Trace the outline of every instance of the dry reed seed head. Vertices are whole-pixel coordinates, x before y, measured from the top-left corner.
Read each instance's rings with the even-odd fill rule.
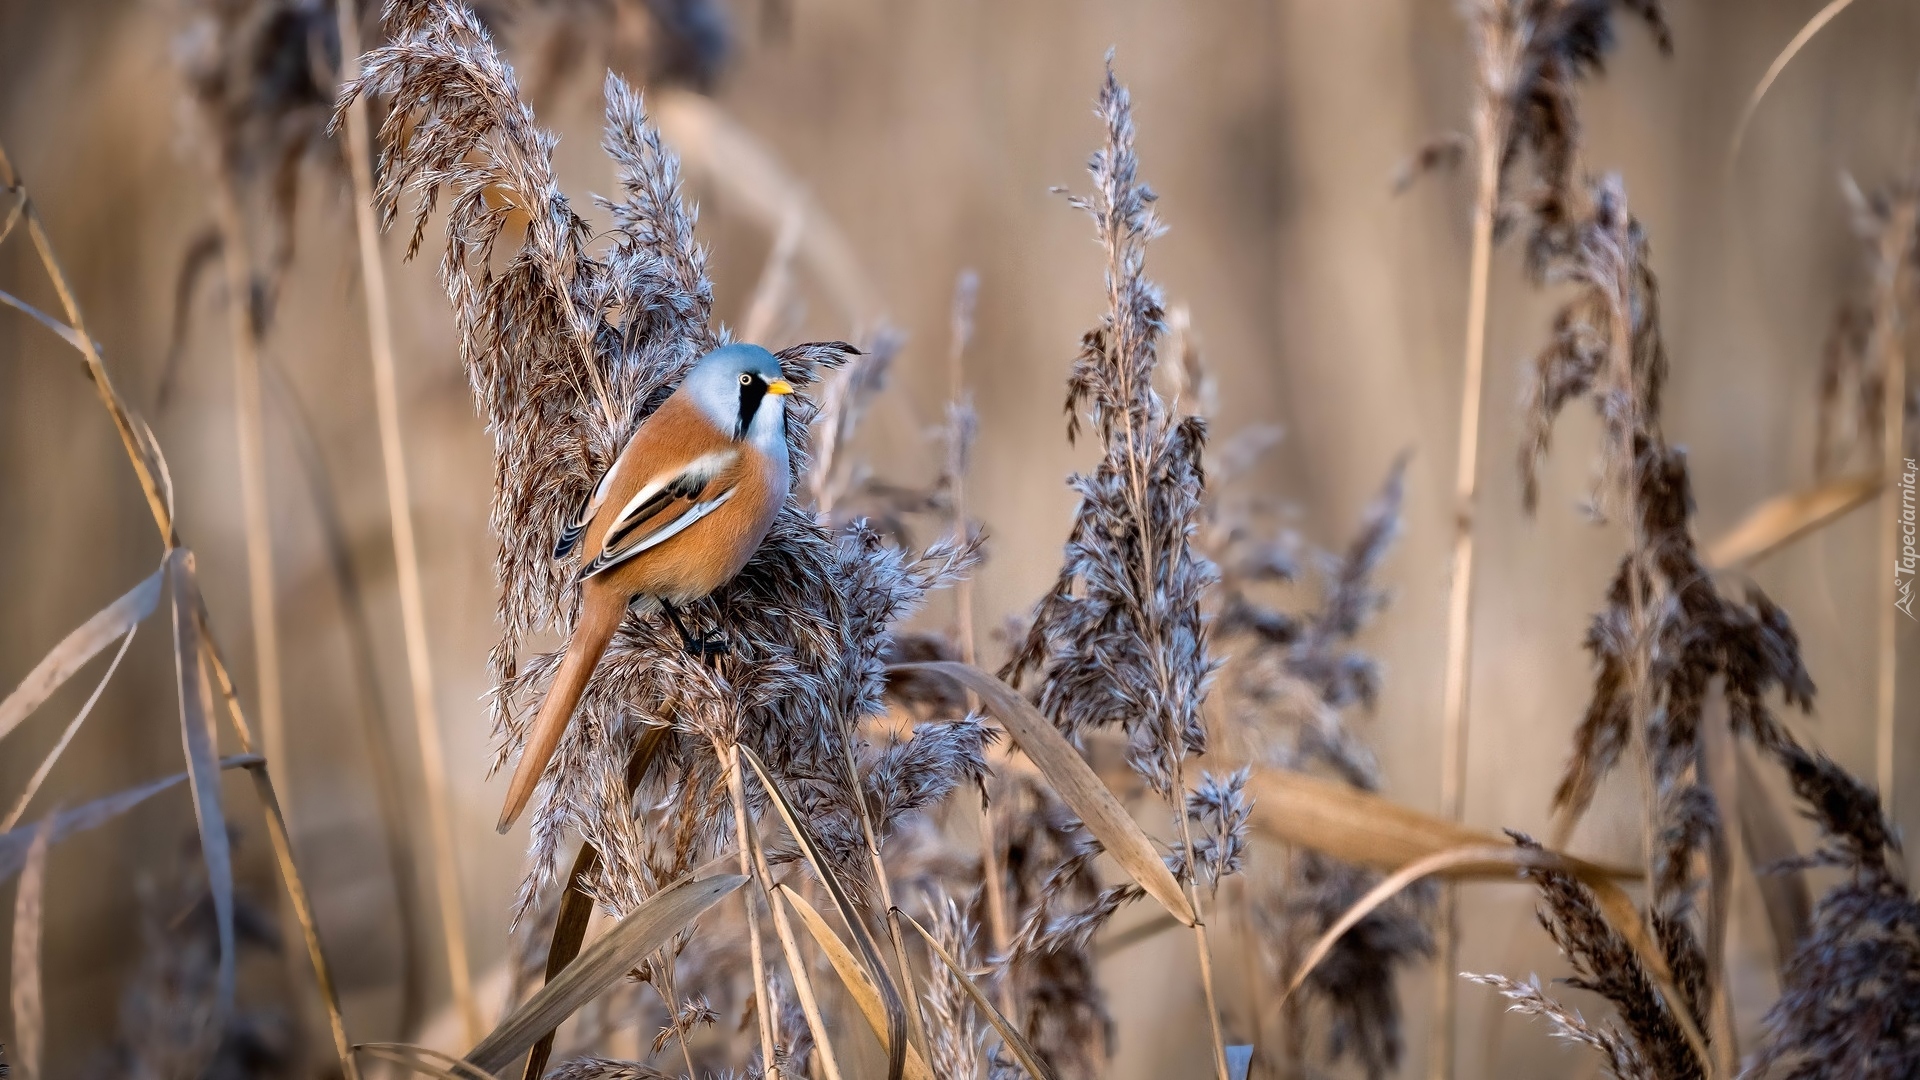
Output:
[[[1094,194],[1073,204],[1089,211],[1107,258],[1108,311],[1084,340],[1068,381],[1069,438],[1076,436],[1082,411],[1102,441],[1104,454],[1092,472],[1071,478],[1081,498],[1056,584],[1040,603],[1025,641],[1003,672],[1016,685],[1028,671],[1042,671],[1039,706],[1068,735],[1117,724],[1128,732],[1128,764],[1158,792],[1171,793],[1177,760],[1206,748],[1200,708],[1215,666],[1207,652],[1202,600],[1217,574],[1192,543],[1200,523],[1205,425],[1198,417],[1172,419],[1152,384],[1163,309],[1157,289],[1144,276],[1145,245],[1159,230],[1150,189],[1138,179],[1129,96],[1115,77],[1110,64],[1095,110],[1106,128],[1106,143],[1090,160]]]
[[[571,71],[605,68],[647,86],[684,85],[699,91],[711,91],[725,71],[734,51],[733,32],[723,5],[710,0],[493,0],[473,5],[486,23],[533,57],[535,100],[546,100]]]
[[[1832,1075],[1904,1076],[1920,1058],[1920,903],[1886,864],[1886,850],[1898,844],[1873,790],[1824,756],[1789,745],[1780,752],[1796,796],[1819,826],[1827,843],[1801,863],[1839,866],[1849,872],[1816,906],[1812,934],[1801,942],[1784,972],[1782,995],[1765,1017],[1769,1040],[1758,1055],[1753,1075],[1770,1078],[1809,1078]]]
[[[1543,275],[1552,252],[1580,215],[1578,90],[1582,81],[1600,72],[1615,41],[1613,17],[1616,8],[1645,21],[1662,53],[1671,51],[1671,38],[1660,0],[1473,0],[1469,8],[1480,84],[1478,106],[1498,156],[1496,235],[1504,234],[1523,219],[1529,224],[1528,259],[1532,272]]]
[[[931,964],[921,997],[930,1045],[929,1065],[934,1075],[945,1080],[985,1080],[989,1070],[987,1047],[989,1032],[955,973],[944,964]],[[980,961],[975,949],[976,926],[944,890],[932,898],[929,932],[961,967],[971,969]]]
[[[1007,955],[991,959],[1011,988],[1018,1014],[1010,1018],[1060,1076],[1090,1080],[1103,1076],[1112,1049],[1113,1026],[1085,939],[1066,934],[1049,938],[1044,933],[1055,911],[1105,910],[1105,899],[1092,863],[1098,851],[1080,822],[1052,791],[1027,774],[1010,774],[1000,783],[998,799],[992,807],[994,835],[1001,840],[1001,869],[1008,910],[1020,927]],[[984,917],[984,894],[973,903],[975,920]],[[992,1075],[999,1078],[1004,1070],[997,1064]]]
[[[1661,1079],[1702,1077],[1701,1067],[1666,999],[1660,994],[1632,946],[1606,919],[1588,887],[1568,875],[1550,870],[1529,869],[1525,872],[1541,892],[1543,900],[1538,919],[1574,969],[1575,976],[1566,980],[1567,985],[1599,994],[1616,1005],[1623,1031],[1653,1076]],[[1693,1020],[1704,1030],[1706,1005],[1704,955],[1686,922],[1655,909],[1651,919],[1655,936]],[[1518,846],[1537,850],[1540,846],[1527,836],[1509,831]]]
[[[1392,1074],[1405,1051],[1397,980],[1401,971],[1433,953],[1433,942],[1427,924],[1436,890],[1428,882],[1407,890],[1368,914],[1345,934],[1309,976],[1300,992],[1302,1005],[1324,1017],[1326,1054],[1331,1063],[1350,1057],[1374,1080]],[[1376,873],[1309,851],[1302,851],[1283,887],[1258,897],[1255,923],[1267,948],[1284,969],[1381,880]]]
[[[1890,279],[1908,286],[1895,296],[1896,311],[1890,312],[1902,325],[1883,329],[1876,326],[1876,306],[1871,299],[1842,299],[1822,351],[1819,379],[1815,463],[1817,476],[1827,476],[1848,467],[1878,468],[1884,429],[1885,360],[1870,353],[1880,333],[1904,333],[1917,306],[1914,284],[1920,264],[1920,237],[1892,235],[1900,220],[1895,206],[1920,198],[1920,178],[1905,177],[1865,194],[1851,178],[1843,175],[1842,192],[1850,205],[1853,227],[1862,244],[1866,281],[1871,284]],[[1909,445],[1914,445],[1913,418],[1920,413],[1920,379],[1908,378],[1905,409]],[[1905,265],[1886,266],[1887,248],[1898,250]]]
[[[1250,768],[1243,767],[1223,777],[1204,772],[1199,786],[1186,794],[1185,812],[1190,822],[1197,827],[1191,860],[1203,879],[1216,888],[1220,880],[1241,871],[1247,847],[1252,802],[1244,789],[1250,777]]]
[[[1815,688],[1800,656],[1799,641],[1785,612],[1756,587],[1750,587],[1744,603],[1722,596],[1694,546],[1689,524],[1693,508],[1685,452],[1644,437],[1640,449],[1638,512],[1643,523],[1646,601],[1652,639],[1652,712],[1648,734],[1656,777],[1663,791],[1681,780],[1697,759],[1700,723],[1713,679],[1720,677],[1732,730],[1764,750],[1775,751],[1791,742],[1767,701],[1776,689],[1788,704],[1810,710]],[[1575,737],[1575,749],[1555,793],[1555,808],[1582,812],[1630,743],[1632,636],[1631,609],[1632,554],[1624,558],[1609,588],[1605,605],[1591,622],[1585,643],[1596,665],[1595,691]]]
[[[291,1075],[298,1047],[297,1027],[283,1007],[250,1004],[245,998],[222,1021],[217,1006],[219,959],[218,935],[198,839],[192,836],[178,846],[171,864],[158,878],[142,873],[134,880],[140,945],[135,964],[121,990],[115,1036],[93,1050],[78,1074],[87,1078]],[[234,925],[237,942],[245,952],[278,951],[284,945],[271,909],[258,905],[244,888],[234,894]]]
[[[294,257],[294,217],[303,167],[309,160],[337,166],[342,160],[328,134],[328,116],[338,72],[340,48],[333,5],[322,0],[174,0],[181,26],[173,39],[173,59],[187,89],[188,103],[198,115],[195,137],[211,142],[207,148],[234,187],[242,212],[252,219],[252,295],[247,298],[254,333],[261,336],[269,325],[280,282]],[[179,289],[190,298],[197,275],[212,259],[190,257],[183,261]]]
[[[1605,1068],[1618,1080],[1658,1080],[1632,1042],[1610,1025],[1591,1025],[1578,1012],[1545,995],[1536,976],[1532,976],[1524,983],[1496,974],[1463,973],[1462,978],[1491,987],[1508,1000],[1507,1012],[1544,1018],[1557,1038],[1593,1048],[1603,1055]]]
[[[1536,357],[1525,403],[1525,434],[1520,454],[1524,504],[1530,512],[1538,502],[1538,469],[1549,447],[1553,424],[1564,407],[1579,397],[1589,396],[1605,427],[1599,482],[1591,498],[1596,514],[1631,497],[1627,489],[1632,456],[1645,440],[1660,441],[1661,397],[1668,365],[1659,323],[1658,287],[1644,231],[1628,211],[1624,187],[1616,174],[1592,181],[1584,215],[1542,244],[1543,278],[1573,284],[1577,293],[1555,316],[1553,337]],[[1627,350],[1629,372],[1616,372],[1615,347]],[[1626,341],[1615,341],[1624,330]]]

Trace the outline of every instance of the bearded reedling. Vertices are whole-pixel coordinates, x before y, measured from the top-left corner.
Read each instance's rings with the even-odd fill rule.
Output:
[[[725,642],[689,633],[677,608],[694,603],[734,578],[762,542],[790,489],[784,398],[794,391],[771,352],[752,344],[731,344],[709,353],[691,369],[681,386],[634,433],[575,521],[564,527],[554,556],[563,558],[584,540],[581,615],[553,683],[530,729],[497,826],[504,834],[524,809],[613,634],[630,606],[641,616],[662,611],[691,654],[711,658],[727,651]]]

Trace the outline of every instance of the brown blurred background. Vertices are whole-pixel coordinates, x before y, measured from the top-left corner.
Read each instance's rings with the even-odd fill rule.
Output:
[[[1365,638],[1386,664],[1385,693],[1369,729],[1399,801],[1437,806],[1440,690],[1469,214],[1464,180],[1440,175],[1394,197],[1395,167],[1429,135],[1466,126],[1465,30],[1447,0],[1117,1],[735,0],[734,49],[713,100],[802,186],[859,264],[859,289],[797,267],[805,310],[789,337],[869,336],[884,321],[909,335],[894,380],[855,449],[884,475],[923,481],[938,469],[949,301],[957,273],[977,270],[981,301],[969,375],[982,427],[969,496],[993,543],[978,592],[982,628],[1027,607],[1051,581],[1073,504],[1063,477],[1086,458],[1065,443],[1060,406],[1067,361],[1104,302],[1090,224],[1048,186],[1085,187],[1084,160],[1100,136],[1089,109],[1107,46],[1135,96],[1140,155],[1170,232],[1151,249],[1149,271],[1190,318],[1222,392],[1217,432],[1275,421],[1287,439],[1244,484],[1290,501],[1309,542],[1342,544],[1396,454],[1411,448],[1405,536],[1386,573],[1396,600]],[[1816,363],[1836,303],[1865,285],[1839,177],[1882,185],[1897,166],[1920,78],[1920,7],[1861,0],[1812,43],[1771,92],[1730,175],[1726,144],[1745,95],[1819,0],[1677,0],[1674,56],[1662,58],[1636,24],[1585,103],[1590,163],[1620,171],[1653,243],[1673,367],[1667,432],[1690,449],[1702,536],[1716,536],[1758,500],[1811,480]],[[124,396],[148,416],[171,462],[182,524],[245,697],[253,671],[223,292],[211,273],[192,297],[181,366],[164,407],[158,400],[182,257],[211,218],[170,52],[178,14],[165,2],[0,1],[0,138],[32,189]],[[403,732],[409,714],[351,219],[342,173],[318,163],[305,169],[294,260],[267,345],[269,461],[291,752],[281,774],[296,845],[359,1038],[390,1038],[398,939],[341,601],[294,445],[290,403],[307,413],[371,607],[385,710]],[[1583,407],[1559,434],[1538,519],[1522,516],[1513,462],[1524,361],[1544,335],[1550,306],[1503,249],[1494,266],[1467,819],[1545,833],[1549,793],[1590,686],[1581,637],[1623,541],[1580,515],[1595,425]],[[389,237],[402,396],[472,947],[481,970],[498,963],[524,839],[493,835],[499,784],[486,784],[485,652],[494,639],[489,446],[472,410],[431,256],[403,266]],[[0,681],[8,688],[61,636],[151,570],[161,554],[120,446],[70,350],[24,317],[0,309]],[[72,1075],[112,1025],[119,988],[139,950],[133,875],[162,873],[192,834],[189,801],[176,792],[53,853],[46,948],[53,1076]],[[1751,575],[1792,613],[1821,695],[1799,730],[1856,772],[1872,776],[1873,620],[1886,602],[1872,511],[1862,511],[1757,566]],[[28,818],[180,769],[180,748],[165,623],[151,622]],[[1131,992],[1126,973],[1190,968],[1188,943],[1168,935],[1111,969],[1124,1077],[1181,1076],[1205,1030],[1196,995],[1169,1016],[1164,994]],[[738,327],[779,223],[697,159],[688,162],[723,318]],[[1477,885],[1464,892],[1463,969],[1564,975],[1521,887]],[[533,104],[562,137],[556,165],[577,207],[613,181],[598,144],[599,59],[586,56],[541,86]],[[1587,1063],[1463,985],[1460,1076],[1562,1075]],[[81,675],[0,748],[0,789],[9,803],[97,676]],[[1633,792],[1618,779],[1573,842],[1577,851],[1637,859]],[[262,899],[275,891],[265,838],[245,784],[228,780],[245,879]],[[24,236],[0,247],[0,287],[57,311]],[[1402,981],[1410,1008],[1406,1076],[1424,1071],[1428,971]],[[1908,679],[1897,776],[1920,776]],[[1750,963],[1749,1025],[1773,993],[1765,958]],[[433,999],[445,1000],[431,924],[420,940]]]

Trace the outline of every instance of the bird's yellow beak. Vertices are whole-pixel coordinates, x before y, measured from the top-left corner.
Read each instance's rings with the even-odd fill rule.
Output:
[[[779,377],[768,382],[767,387],[767,393],[777,396],[789,395],[794,392],[794,387],[787,381]]]

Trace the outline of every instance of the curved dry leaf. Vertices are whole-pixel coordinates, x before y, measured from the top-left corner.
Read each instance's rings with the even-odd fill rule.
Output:
[[[35,829],[16,894],[11,944],[11,979],[9,999],[14,1033],[15,1062],[25,1080],[42,1080],[42,1055],[45,1030],[44,1002],[41,969],[41,944],[44,891],[47,857],[53,833],[51,822],[43,822]]]
[[[1311,849],[1349,863],[1390,871],[1441,851],[1473,845],[1505,847],[1504,837],[1422,812],[1340,782],[1309,774],[1280,769],[1256,768],[1247,787],[1252,800],[1251,819],[1256,830],[1275,841]],[[1470,865],[1442,871],[1443,876],[1462,880],[1487,876],[1487,869]],[[1602,867],[1611,877],[1634,880],[1643,874],[1638,868]],[[1493,873],[1499,877],[1510,876],[1510,868],[1503,867]]]
[[[120,665],[130,646],[137,630],[137,625],[129,628],[108,667],[72,721],[68,724],[55,744],[42,760],[6,817],[0,820],[0,834],[10,831],[16,826],[51,771],[89,715]]]
[[[1185,894],[1141,828],[1069,741],[1016,691],[991,674],[970,665],[948,661],[890,665],[888,671],[920,671],[946,675],[976,693],[1088,829],[1130,876],[1183,924],[1191,927],[1197,919]]]
[[[198,621],[200,598],[195,579],[193,554],[185,548],[173,548],[165,565],[172,584],[176,671],[183,749],[220,946],[216,996],[216,1024],[222,1024],[230,1014],[234,1000],[236,952],[231,852],[221,796],[217,730],[209,704],[211,698],[203,663]]]
[[[56,844],[75,834],[96,828],[120,816],[149,799],[186,781],[189,774],[182,772],[98,799],[71,810],[57,812],[32,825],[20,827],[0,835],[0,885],[22,870],[34,836],[42,825],[51,824],[52,836],[51,843]],[[256,755],[246,754],[223,758],[220,763],[221,769],[248,768],[264,760]]]
[[[1808,20],[1775,58],[1749,96],[1736,123],[1729,147],[1727,166],[1730,175],[1737,159],[1747,130],[1760,103],[1774,82],[1792,60],[1818,32],[1853,2],[1853,0],[1833,0]]]
[[[1608,924],[1628,942],[1660,991],[1698,1059],[1704,1074],[1711,1077],[1714,1073],[1705,1038],[1684,1006],[1662,952],[1651,938],[1633,902],[1602,867],[1548,850],[1529,848],[1474,845],[1440,852],[1406,866],[1385,878],[1351,906],[1312,945],[1282,994],[1283,1001],[1294,993],[1346,932],[1399,892],[1424,877],[1455,868],[1474,867],[1486,872],[1503,868],[1509,872],[1532,869],[1557,871],[1576,878],[1589,889]]]
[[[378,1059],[400,1065],[411,1071],[445,1080],[498,1080],[493,1074],[470,1063],[431,1048],[399,1042],[370,1042],[355,1045],[353,1049]]]
[[[817,945],[833,967],[877,1038],[883,1041],[888,1037],[889,1019],[881,996],[867,976],[861,963],[815,908],[789,886],[780,883],[773,890],[798,915]],[[906,1080],[932,1080],[932,1074],[917,1049],[909,1045],[906,1049],[904,1072]]]
[[[791,805],[775,784],[764,765],[750,748],[741,745],[738,750],[740,758],[750,764],[805,858],[824,885],[859,948],[869,976],[879,988],[887,1017],[888,1078],[899,1080],[904,1066],[904,1051],[908,1046],[905,1005],[880,955],[877,944],[809,831],[804,826]]]
[[[561,1022],[619,980],[643,958],[666,943],[710,907],[745,883],[746,877],[735,874],[718,874],[707,877],[687,877],[650,897],[615,924],[464,1056],[467,1062],[493,1072],[506,1068]]]
[[[929,949],[947,968],[1000,1035],[1004,1044],[1034,1080],[1056,1080],[1055,1072],[978,986],[965,970],[925,927],[895,907],[892,913],[919,932]]]
[[[1767,499],[1750,510],[1734,527],[1707,546],[1705,563],[1715,570],[1727,569],[1759,558],[1809,532],[1817,530],[1873,499],[1882,487],[1878,473],[1836,479],[1802,491],[1792,492]]]
[[[92,658],[151,614],[158,602],[164,566],[71,632],[45,656],[0,705],[0,739],[8,734]]]

